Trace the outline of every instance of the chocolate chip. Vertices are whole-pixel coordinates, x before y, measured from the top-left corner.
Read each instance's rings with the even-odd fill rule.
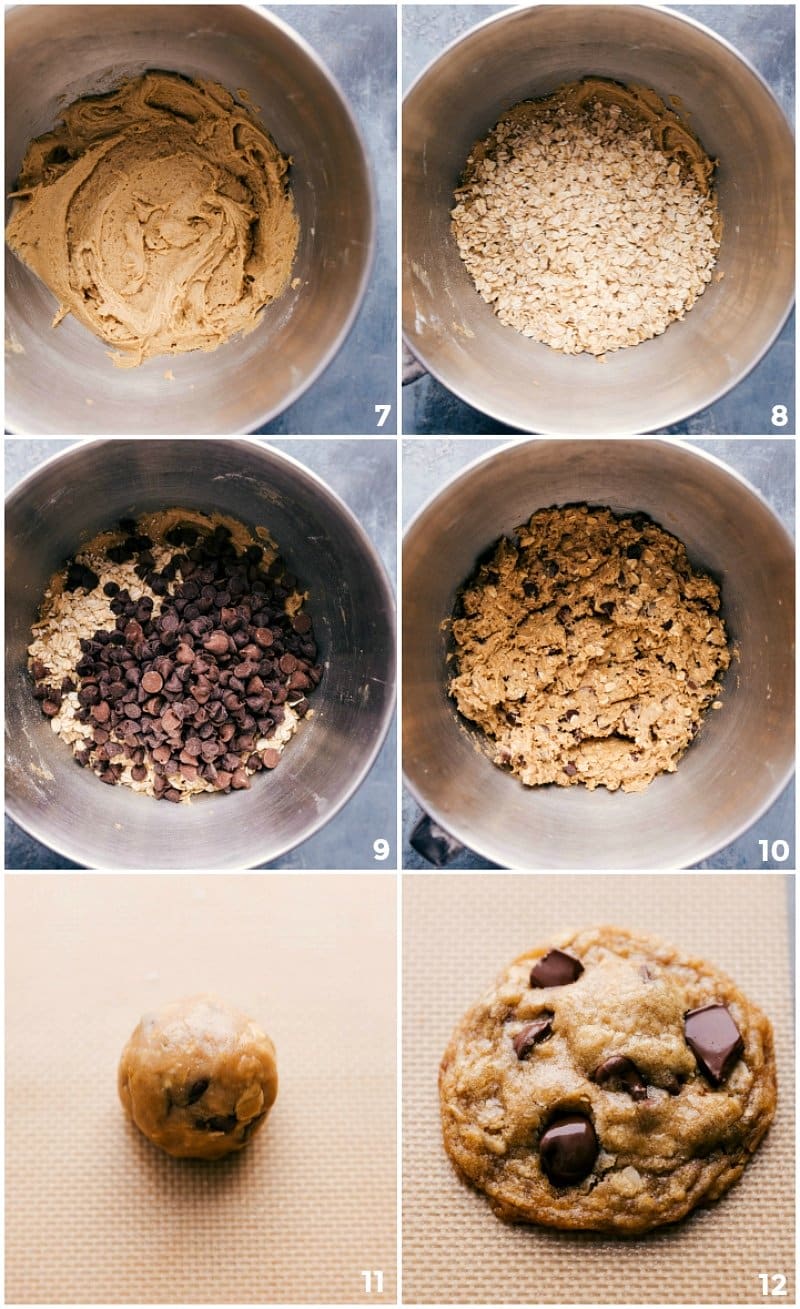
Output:
[[[592,1079],[600,1085],[619,1083],[624,1090],[628,1092],[633,1100],[640,1101],[647,1098],[647,1087],[638,1069],[632,1060],[623,1055],[612,1055],[602,1062],[593,1072]]]
[[[235,1129],[238,1124],[238,1120],[235,1114],[224,1116],[219,1115],[204,1119],[199,1119],[195,1120],[194,1125],[195,1129],[206,1131],[227,1133]]]
[[[635,560],[639,560],[641,557],[643,549],[642,544],[634,543],[627,546],[626,553],[627,558]]]
[[[65,590],[72,592],[78,589],[83,589],[90,591],[97,587],[99,583],[99,577],[92,569],[85,565],[72,561],[68,563],[66,578],[64,584]]]
[[[145,673],[141,679],[141,685],[148,694],[153,695],[158,693],[163,688],[163,677],[157,672],[152,670]]]
[[[548,1039],[552,1032],[552,1023],[554,1015],[551,1011],[547,1011],[547,1015],[540,1018],[528,1024],[517,1033],[512,1039],[512,1043],[519,1061],[526,1059],[536,1045]]]
[[[599,1145],[593,1125],[588,1118],[576,1113],[566,1113],[553,1120],[541,1137],[539,1145],[542,1167],[549,1180],[554,1186],[563,1187],[579,1184],[591,1173],[599,1151]]]
[[[195,1081],[188,1090],[186,1098],[186,1105],[189,1106],[197,1102],[205,1093],[208,1089],[210,1084],[210,1079],[204,1078]]]
[[[270,770],[274,769],[280,761],[280,752],[273,748],[266,748],[261,753],[261,759],[264,767]]]
[[[229,648],[228,643],[228,637],[224,631],[216,630],[209,635],[203,642],[203,648],[210,653],[216,656],[220,656],[226,654]]]
[[[580,961],[573,956],[558,949],[552,949],[533,966],[530,976],[530,986],[536,988],[545,988],[556,987],[571,984],[583,973],[584,969]]]
[[[712,1002],[686,1013],[684,1021],[685,1039],[693,1053],[701,1070],[713,1085],[718,1086],[727,1078],[744,1049],[742,1036],[727,1007],[719,1002]]]
[[[564,773],[571,777],[576,775],[578,771],[577,767],[574,763],[570,761],[563,768]]]
[[[135,764],[131,770],[131,776],[134,781],[141,782],[145,780],[147,776],[147,768],[140,764]]]

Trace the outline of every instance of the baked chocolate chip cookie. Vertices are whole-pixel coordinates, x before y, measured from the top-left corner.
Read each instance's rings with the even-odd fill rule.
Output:
[[[440,1066],[440,1096],[445,1148],[461,1173],[486,1194],[499,1217],[558,1227],[635,1234],[682,1218],[696,1206],[713,1202],[737,1180],[771,1123],[777,1098],[771,1023],[722,972],[651,937],[612,927],[600,927],[557,937],[517,959],[458,1024]]]

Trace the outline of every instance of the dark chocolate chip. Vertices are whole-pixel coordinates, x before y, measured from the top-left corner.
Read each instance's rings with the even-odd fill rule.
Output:
[[[540,1018],[528,1024],[517,1033],[512,1039],[512,1043],[519,1061],[526,1059],[536,1045],[548,1039],[552,1032],[552,1023],[554,1015],[551,1011],[547,1011],[547,1015]]]
[[[552,1121],[540,1139],[540,1157],[543,1169],[550,1182],[555,1186],[562,1187],[579,1184],[591,1173],[599,1151],[599,1145],[593,1125],[586,1116],[568,1112]]]
[[[546,954],[533,966],[530,976],[530,986],[536,988],[544,988],[564,986],[575,982],[585,969],[578,959],[571,955],[558,949],[553,949]]]
[[[685,1040],[695,1056],[699,1067],[713,1085],[718,1086],[727,1078],[744,1049],[742,1036],[727,1007],[719,1002],[712,1002],[684,1014]]]
[[[578,770],[576,765],[570,761],[562,768],[565,774],[571,777],[577,775]]]
[[[205,1119],[197,1119],[193,1126],[198,1130],[227,1133],[235,1129],[238,1124],[238,1120],[235,1114],[225,1116],[215,1116]]]
[[[210,1079],[204,1078],[195,1081],[190,1087],[187,1093],[186,1105],[189,1106],[200,1100],[207,1090],[210,1084]]]
[[[633,1061],[626,1056],[617,1054],[610,1056],[595,1068],[592,1079],[600,1085],[619,1083],[622,1089],[629,1093],[633,1100],[640,1101],[647,1098],[647,1087],[638,1069]]]

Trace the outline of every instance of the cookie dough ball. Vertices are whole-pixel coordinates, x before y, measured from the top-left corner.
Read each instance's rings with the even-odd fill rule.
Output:
[[[277,1095],[277,1069],[274,1045],[267,1035],[245,1014],[212,995],[198,995],[172,1003],[143,1017],[123,1050],[118,1071],[118,1089],[123,1106],[134,1124],[151,1142],[172,1156],[216,1159],[243,1148],[264,1121]]]

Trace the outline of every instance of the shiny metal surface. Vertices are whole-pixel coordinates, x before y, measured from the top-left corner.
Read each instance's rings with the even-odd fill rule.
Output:
[[[794,269],[794,146],[789,125],[765,83],[743,58],[715,34],[673,11],[641,5],[535,5],[498,14],[456,41],[423,72],[406,95],[403,118],[404,329],[409,346],[435,377],[469,404],[522,431],[580,435],[645,432],[668,426],[714,402],[747,373],[770,346],[792,306]],[[604,365],[588,356],[565,357],[501,324],[475,290],[449,231],[452,194],[472,144],[490,129],[504,109],[589,73],[652,86],[665,98],[679,96],[682,110],[709,153],[720,160],[717,181],[724,231],[718,266],[722,280],[711,284],[686,317],[655,340],[608,355]]]
[[[446,831],[490,861],[510,868],[582,868],[615,869],[686,867],[710,855],[749,827],[778,795],[791,775],[794,756],[794,549],[787,531],[758,494],[724,464],[680,443],[657,440],[533,441],[509,445],[471,465],[421,510],[406,532],[403,556],[403,676],[404,770],[416,799]],[[712,573],[721,583],[725,621],[738,653],[726,677],[722,711],[711,712],[675,774],[659,776],[644,793],[629,794],[550,787],[526,790],[516,779],[493,765],[446,695],[446,633],[441,626],[451,613],[456,591],[470,573],[479,554],[526,519],[537,507],[585,500],[621,511],[643,510],[685,543],[692,562]]]
[[[371,543],[343,503],[307,469],[269,447],[246,441],[117,441],[86,442],[45,463],[13,490],[6,503],[6,801],[10,816],[40,840],[69,857],[93,867],[222,869],[248,867],[275,859],[321,827],[344,804],[366,774],[387,731],[394,697],[393,601],[389,584]],[[326,672],[311,702],[314,712],[294,738],[275,773],[255,777],[251,791],[197,797],[190,805],[173,806],[148,800],[122,787],[105,787],[72,760],[69,749],[55,737],[30,694],[25,652],[31,624],[50,575],[80,543],[121,516],[174,505],[219,510],[250,524],[266,525],[310,596],[309,607]]]
[[[118,370],[107,356],[107,347],[69,316],[55,331],[50,326],[56,308],[53,296],[14,255],[6,259],[6,332],[13,344],[5,365],[7,426],[18,433],[188,434],[249,432],[276,415],[309,386],[335,354],[351,326],[366,286],[373,250],[373,202],[366,154],[346,101],[315,53],[285,25],[255,5],[119,5],[22,5],[9,11],[6,21],[7,191],[11,188],[29,140],[52,126],[61,105],[154,67],[213,78],[235,92],[244,87],[280,148],[293,157],[292,187],[302,232],[293,274],[301,281],[265,310],[257,330],[214,351],[157,357],[132,370]]]

